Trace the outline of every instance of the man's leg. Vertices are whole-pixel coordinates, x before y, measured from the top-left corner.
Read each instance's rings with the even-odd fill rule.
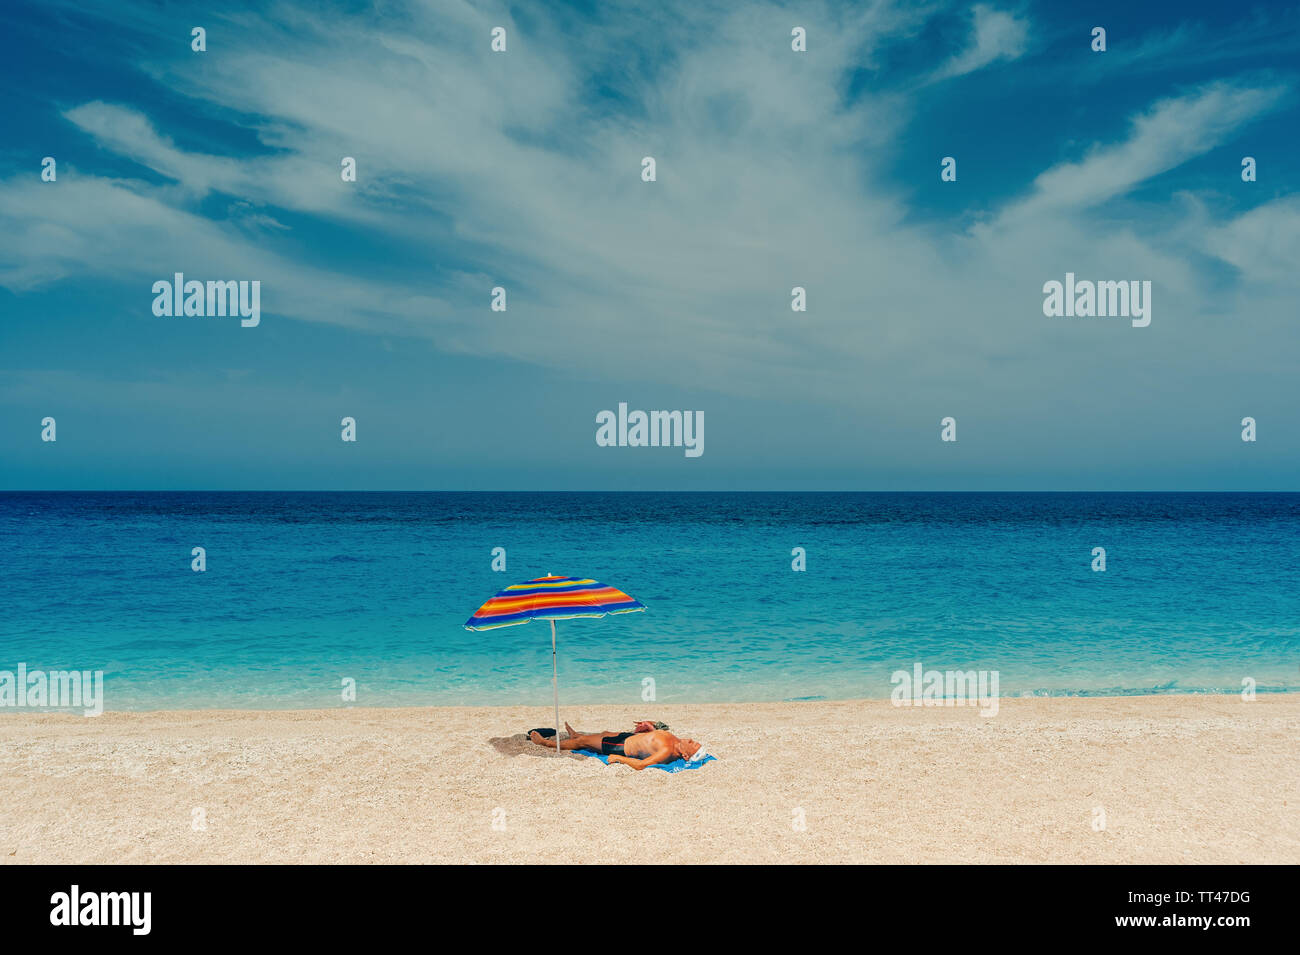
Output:
[[[588,736],[592,735],[601,736],[605,736],[616,735],[614,731],[603,731],[602,733],[590,734],[584,734],[574,729],[571,725],[566,722],[565,724],[565,729],[568,733],[570,737]]]
[[[604,737],[617,734],[586,734],[573,736],[560,742],[560,749],[565,751],[579,749],[589,749],[599,752],[601,748],[601,742]],[[543,737],[535,731],[529,737],[536,744],[553,749],[555,748],[555,737]]]

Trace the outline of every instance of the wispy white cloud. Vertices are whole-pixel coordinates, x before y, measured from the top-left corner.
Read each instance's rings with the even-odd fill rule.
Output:
[[[169,203],[170,195],[154,196],[138,184],[65,173],[56,190],[27,176],[8,180],[0,190],[0,284],[20,292],[69,277],[95,277],[115,283],[139,283],[138,304],[142,315],[149,314],[150,283],[180,270],[195,278],[255,278],[263,281],[268,293],[261,304],[268,313],[377,331],[395,329],[411,334],[425,315],[446,309],[446,304],[428,292],[361,281],[303,264],[265,250],[259,241],[231,223],[218,223]]]
[[[1229,135],[1278,106],[1287,90],[1283,85],[1253,87],[1217,82],[1185,95],[1161,100],[1132,121],[1130,134],[1123,142],[1094,147],[1083,160],[1058,164],[1036,177],[1031,195],[1004,212],[1007,218],[1033,216],[1063,209],[1086,208],[1120,195],[1158,174],[1171,170],[1221,144]]]
[[[1211,229],[1205,233],[1204,242],[1207,251],[1234,266],[1248,280],[1254,282],[1281,282],[1297,286],[1297,266],[1300,261],[1300,197],[1290,196],[1260,205],[1225,224]]]
[[[265,313],[429,340],[448,352],[513,359],[587,375],[708,387],[743,396],[786,386],[812,399],[876,410],[900,402],[900,387],[929,401],[1021,402],[1031,381],[1067,380],[1071,360],[1112,347],[1100,334],[1063,349],[1041,322],[1041,282],[1068,269],[1149,276],[1160,284],[1161,308],[1200,314],[1198,279],[1180,236],[1092,217],[1095,208],[1224,141],[1281,102],[1282,87],[1216,83],[1156,103],[1135,118],[1126,138],[1045,170],[1028,193],[973,230],[909,223],[903,194],[889,183],[892,150],[916,107],[907,94],[870,90],[849,100],[845,79],[888,45],[911,37],[930,13],[877,2],[865,8],[756,6],[727,15],[647,4],[643,14],[664,49],[651,70],[620,62],[631,25],[572,34],[547,23],[518,24],[501,7],[402,8],[401,16],[361,23],[314,8],[278,7],[272,15],[240,14],[241,43],[202,57],[152,64],[151,73],[180,93],[255,120],[266,155],[240,160],[182,149],[140,108],[91,101],[68,109],[67,118],[102,145],[172,180],[166,187],[69,173],[53,191],[25,177],[0,189],[0,282],[21,290],[83,272],[133,281],[179,270],[263,279]],[[411,250],[412,266],[381,280],[313,264],[285,242],[280,210],[307,212],[361,235],[374,232]],[[969,47],[944,68],[952,77],[1021,54],[1028,26],[1012,15],[979,6]],[[212,222],[197,206],[214,192],[250,203],[233,222]],[[488,290],[499,283],[510,290],[510,312],[489,313]],[[796,22],[809,28],[810,53],[791,53],[788,30]],[[337,165],[344,154],[357,157],[361,182],[341,184]],[[510,31],[508,54],[488,51],[489,29],[500,23]],[[809,289],[810,313],[791,314],[788,295],[795,284]],[[594,76],[613,88],[619,108],[592,103]],[[642,155],[658,159],[659,182],[643,184],[638,173]],[[1268,233],[1267,221],[1237,223],[1241,241]],[[1168,354],[1203,348],[1204,340],[1186,336]]]
[[[1267,57],[1292,56],[1300,39],[1300,8],[1279,4],[1258,6],[1238,11],[1226,22],[1209,23],[1192,20],[1178,20],[1136,35],[1115,35],[1104,55],[1090,57],[1087,70],[1081,70],[1067,57],[1058,62],[1059,72],[1052,76],[1051,82],[1093,83],[1122,76],[1134,80],[1161,73],[1175,75],[1190,68],[1231,69],[1230,64],[1237,62],[1244,68],[1252,67]],[[1056,37],[1069,36],[1072,43],[1087,43],[1091,37],[1073,21],[1066,32],[1058,31]]]
[[[995,62],[1015,60],[1025,52],[1029,26],[1027,20],[983,4],[977,4],[972,11],[973,24],[969,42],[965,49],[956,55],[936,71],[934,79],[945,79],[967,74],[983,68]]]

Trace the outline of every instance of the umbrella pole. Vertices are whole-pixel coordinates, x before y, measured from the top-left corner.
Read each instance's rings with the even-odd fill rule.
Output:
[[[553,667],[553,685],[555,712],[555,735],[557,755],[561,752],[560,739],[560,728],[558,704],[558,671],[556,655],[556,631],[554,618],[550,622],[552,641]]]

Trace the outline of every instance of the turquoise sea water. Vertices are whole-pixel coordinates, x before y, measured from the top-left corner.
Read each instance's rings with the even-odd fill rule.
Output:
[[[103,669],[107,709],[338,707],[342,679],[357,680],[357,705],[547,704],[551,701],[549,627],[540,623],[476,634],[461,627],[477,606],[506,584],[548,573],[589,576],[627,591],[650,607],[647,613],[558,623],[561,703],[625,702],[640,714],[646,677],[662,702],[887,697],[897,669],[997,669],[1002,695],[1239,691],[1248,676],[1264,691],[1300,690],[1300,494],[223,493],[0,493],[0,669]],[[189,569],[195,545],[207,548],[207,572]],[[807,549],[807,572],[791,571],[793,547]],[[491,571],[491,550],[507,550],[507,573]],[[1092,572],[1092,548],[1106,547],[1107,571]]]

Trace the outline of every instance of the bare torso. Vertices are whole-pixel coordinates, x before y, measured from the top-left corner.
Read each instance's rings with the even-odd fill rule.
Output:
[[[671,748],[678,738],[666,731],[658,730],[653,732],[636,734],[627,738],[624,743],[624,752],[627,756],[640,759],[651,756],[665,748]]]

